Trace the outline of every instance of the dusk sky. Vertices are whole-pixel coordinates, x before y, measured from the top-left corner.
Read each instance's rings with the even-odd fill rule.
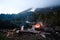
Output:
[[[39,7],[40,8],[51,6],[53,6],[60,5],[60,0],[0,0],[0,15],[2,13],[6,13],[4,14],[8,13],[12,14],[13,13],[18,13],[23,11],[29,8],[34,8],[34,9]]]

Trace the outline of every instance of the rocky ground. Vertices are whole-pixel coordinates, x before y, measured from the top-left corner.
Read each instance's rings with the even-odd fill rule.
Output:
[[[17,33],[19,34],[15,33],[12,38],[11,36],[10,38],[5,35],[7,34],[0,32],[0,40],[60,40],[60,36],[59,36],[56,34],[46,35],[46,38],[42,37],[40,34],[28,33]],[[60,35],[60,34],[59,33],[59,35]]]

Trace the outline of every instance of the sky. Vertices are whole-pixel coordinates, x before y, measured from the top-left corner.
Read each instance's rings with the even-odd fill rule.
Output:
[[[32,9],[39,8],[40,8],[52,6],[60,5],[60,0],[0,0],[0,15],[1,13],[8,14],[16,14],[25,10],[29,8],[34,8]]]

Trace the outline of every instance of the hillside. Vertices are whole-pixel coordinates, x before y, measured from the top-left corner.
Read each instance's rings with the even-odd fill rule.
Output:
[[[45,17],[43,15],[46,15],[46,17],[48,17],[47,23],[48,22],[48,24],[60,25],[60,24],[56,24],[59,23],[59,21],[60,19],[59,18],[60,18],[60,6],[56,6],[56,7],[47,7],[47,8],[36,8],[36,10],[33,12],[30,11],[31,10],[31,8],[28,9],[22,12],[18,13],[18,14],[12,14],[10,15],[10,14],[0,14],[0,27],[5,28],[5,27],[8,28],[9,27],[9,28],[15,26],[15,27],[20,27],[21,25],[26,25],[25,21],[27,20],[27,16],[28,16],[28,19],[29,21],[36,21],[39,20],[39,21],[46,21],[46,19],[45,18],[44,19],[41,19],[42,17]],[[53,15],[55,17],[55,19],[52,19],[52,21],[50,21]],[[53,21],[53,23],[51,23]],[[6,26],[4,27],[4,26]],[[49,15],[49,16],[48,16]],[[55,15],[55,16],[54,15]],[[49,19],[50,18],[50,19]],[[56,18],[57,18],[57,19]],[[56,20],[55,20],[56,19]],[[55,21],[54,20],[55,20]],[[50,22],[49,22],[50,21]],[[55,22],[56,21],[56,22]],[[7,25],[8,24],[8,25]]]

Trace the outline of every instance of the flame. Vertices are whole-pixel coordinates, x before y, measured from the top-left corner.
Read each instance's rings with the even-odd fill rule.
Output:
[[[35,26],[35,28],[39,28],[43,27],[43,24],[41,23],[37,23],[33,26]]]
[[[36,27],[34,28],[40,28],[41,26],[41,25],[37,23],[38,24],[33,25]]]

